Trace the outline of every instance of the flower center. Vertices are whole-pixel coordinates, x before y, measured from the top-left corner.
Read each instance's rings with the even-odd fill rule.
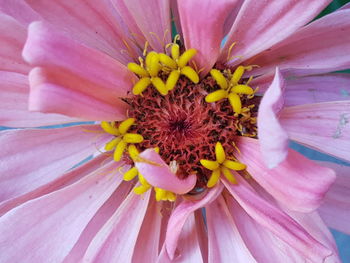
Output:
[[[140,58],[140,65],[135,63],[129,63],[128,68],[141,78],[132,89],[133,96],[123,99],[129,106],[128,119],[122,122],[107,123],[103,121],[102,128],[116,137],[105,146],[106,150],[114,150],[114,159],[118,162],[121,158],[128,164],[133,165],[139,153],[150,148],[155,148],[163,160],[168,164],[175,176],[182,179],[194,173],[197,177],[196,190],[214,186],[222,174],[232,183],[236,183],[231,170],[241,171],[245,169],[245,165],[240,163],[235,157],[237,150],[235,142],[237,136],[243,136],[256,137],[257,125],[256,127],[257,107],[260,101],[259,97],[254,96],[255,92],[249,85],[250,79],[242,78],[245,71],[251,70],[252,66],[238,66],[235,70],[228,69],[222,70],[220,65],[211,70],[209,74],[200,80],[194,68],[188,65],[191,59],[196,53],[194,49],[187,50],[180,56],[180,47],[176,44],[171,44],[171,57],[163,53],[149,52],[144,59]],[[124,176],[124,180],[131,180],[138,175],[141,184],[136,191],[139,195],[152,187],[134,166]],[[155,187],[157,200],[175,200],[173,193]],[[123,156],[123,152],[129,153]]]

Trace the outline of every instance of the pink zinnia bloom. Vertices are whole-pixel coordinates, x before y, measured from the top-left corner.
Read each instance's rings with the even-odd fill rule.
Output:
[[[294,262],[340,262],[335,243],[326,225],[350,234],[350,179],[345,175],[350,169],[329,163],[317,163],[288,148],[288,141],[292,140],[333,156],[350,161],[350,77],[345,74],[327,73],[350,68],[350,11],[347,6],[325,17],[309,23],[331,0],[274,0],[270,1],[242,0],[191,1],[143,0],[66,1],[0,0],[0,31],[1,125],[18,128],[1,132],[0,223],[0,262]],[[180,37],[171,42],[171,17],[173,17]],[[69,127],[43,129],[34,127],[55,125],[71,123]],[[81,121],[91,121],[95,123],[76,124]],[[225,35],[225,45],[220,46]]]

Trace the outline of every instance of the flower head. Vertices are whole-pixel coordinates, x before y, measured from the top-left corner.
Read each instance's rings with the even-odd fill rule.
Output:
[[[345,8],[308,24],[329,1],[243,1],[163,1],[153,0],[89,1],[72,2],[60,0],[54,2],[34,1],[1,2],[1,42],[9,43],[0,55],[2,90],[2,125],[25,128],[70,123],[66,128],[52,126],[48,128],[3,130],[0,139],[4,148],[1,154],[0,205],[1,254],[4,261],[37,262],[143,262],[193,261],[198,262],[305,262],[339,261],[333,240],[318,212],[329,222],[329,209],[342,209],[331,201],[340,182],[335,179],[334,169],[342,181],[345,169],[326,163],[319,164],[288,148],[289,139],[349,161],[350,137],[349,128],[350,102],[342,95],[349,91],[350,78],[345,75],[323,73],[350,68],[350,38],[349,10]],[[171,13],[175,22],[178,34],[171,40]],[[340,220],[335,226],[349,232],[349,225]],[[343,86],[343,93],[329,89],[330,84]],[[338,197],[349,206],[346,193]]]

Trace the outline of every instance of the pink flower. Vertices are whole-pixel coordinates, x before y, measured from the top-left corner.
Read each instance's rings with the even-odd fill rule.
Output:
[[[25,128],[6,130],[1,132],[0,221],[0,253],[2,262],[196,262],[339,262],[335,243],[326,225],[350,234],[349,213],[350,182],[345,174],[349,169],[328,163],[317,163],[288,148],[289,139],[336,157],[349,161],[350,137],[349,75],[329,73],[350,68],[350,12],[347,6],[327,16],[307,24],[331,1],[325,0],[276,1],[232,0],[173,1],[165,0],[41,1],[0,1],[1,15],[0,75],[1,79],[1,126]],[[171,9],[182,43],[171,43]],[[69,122],[69,127],[32,128]],[[225,44],[221,49],[223,36],[227,36]],[[80,120],[95,122],[79,124]]]

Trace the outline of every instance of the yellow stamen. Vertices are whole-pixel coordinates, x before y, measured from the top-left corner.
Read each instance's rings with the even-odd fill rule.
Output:
[[[222,167],[221,170],[224,175],[227,179],[228,181],[234,184],[237,184],[237,182],[235,178],[229,169],[225,167]]]
[[[237,170],[237,171],[246,169],[246,165],[241,163],[229,160],[225,160],[223,163],[224,166],[232,170]]]
[[[121,140],[117,145],[114,152],[114,156],[113,156],[115,161],[118,162],[121,160],[123,153],[126,148],[127,144],[125,141]]]
[[[200,160],[201,165],[208,169],[213,171],[214,170],[215,170],[220,166],[218,162],[216,161],[214,161],[202,159],[203,160]]]
[[[135,120],[134,118],[129,118],[127,119],[120,123],[120,124],[118,128],[118,129],[120,133],[121,134],[125,134],[132,125],[134,124]]]
[[[171,53],[172,57],[174,60],[178,60],[179,58],[180,49],[178,44],[172,44],[171,49]]]
[[[160,53],[159,56],[159,61],[166,66],[172,69],[176,69],[177,68],[177,64],[172,58],[167,55],[163,53]]]
[[[230,81],[232,85],[237,85],[237,84],[240,80],[244,73],[245,69],[245,67],[243,66],[238,66],[236,70],[234,72],[232,77]]]
[[[142,186],[135,187],[133,190],[134,193],[138,195],[140,195],[148,191],[151,187],[152,186],[140,185]]]
[[[149,74],[153,77],[155,77],[157,76],[159,71],[161,68],[160,64],[159,63],[159,55],[154,52],[152,52],[149,54],[154,53],[150,58],[148,64],[147,63],[147,56],[146,58],[146,62],[148,69]]]
[[[181,68],[185,67],[190,60],[197,52],[197,50],[195,49],[189,49],[187,50],[182,54],[178,60],[178,62],[177,62],[179,67]]]
[[[107,133],[114,135],[120,135],[119,131],[116,127],[112,126],[109,122],[102,121],[101,124],[102,129]]]
[[[227,85],[227,81],[223,74],[218,70],[216,69],[212,69],[210,72],[211,75],[219,86],[221,87],[219,88],[226,90],[228,86]]]
[[[205,101],[209,103],[215,102],[228,97],[228,92],[225,90],[222,89],[215,91],[209,94],[205,97]]]
[[[159,92],[163,95],[167,95],[168,93],[168,91],[163,81],[158,77],[153,77],[152,79],[152,83],[153,85],[158,91]]]
[[[138,175],[138,171],[136,167],[133,167],[127,171],[124,175],[123,178],[125,181],[129,181],[133,179]]]
[[[139,154],[139,152],[136,147],[136,146],[132,144],[128,146],[128,151],[130,158],[134,160]]]
[[[147,71],[139,65],[135,63],[128,63],[127,67],[128,67],[129,70],[138,75],[141,77],[148,77],[149,75]]]
[[[145,78],[141,78],[134,86],[132,91],[134,95],[138,95],[142,93],[151,83],[151,79],[147,77],[143,77]]]
[[[175,86],[180,76],[180,72],[177,70],[173,70],[168,77],[165,85],[167,90],[169,91],[172,90]]]
[[[199,81],[199,77],[197,73],[193,68],[189,66],[186,66],[181,69],[181,74],[186,76],[188,78],[194,83],[197,84]]]
[[[235,113],[241,113],[241,108],[242,106],[241,101],[239,95],[238,95],[234,93],[230,93],[228,96],[229,101]]]
[[[254,93],[254,90],[250,87],[246,85],[237,85],[233,87],[232,86],[231,92],[233,92],[243,94],[250,95]]]
[[[207,187],[210,188],[216,185],[220,177],[221,171],[220,169],[217,169],[213,171],[211,176],[208,182],[207,183]]]
[[[117,137],[115,138],[110,141],[105,145],[105,149],[106,151],[110,151],[114,149],[116,146],[121,140],[121,138],[119,137]]]
[[[144,140],[143,136],[139,134],[127,133],[123,136],[123,141],[126,143],[140,143]]]
[[[156,200],[159,201],[160,201],[165,199],[167,195],[167,191],[163,189],[159,188],[157,188],[155,187],[154,189],[156,193]]]
[[[221,143],[219,142],[217,142],[215,147],[215,151],[216,159],[219,164],[221,164],[225,161],[226,157],[224,149]]]

